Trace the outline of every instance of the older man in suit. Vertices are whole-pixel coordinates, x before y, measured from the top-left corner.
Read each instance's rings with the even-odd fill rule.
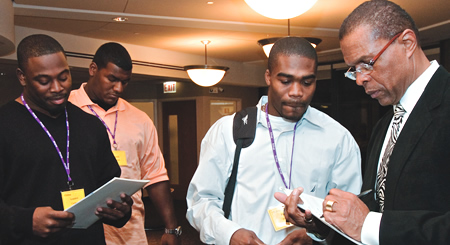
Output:
[[[323,204],[325,220],[339,228],[353,238],[366,244],[450,244],[450,196],[448,192],[450,188],[450,74],[435,61],[429,61],[421,48],[417,29],[412,18],[399,6],[386,0],[373,0],[362,4],[349,15],[343,23],[340,30],[340,42],[345,61],[351,67],[345,75],[365,88],[365,92],[384,106],[393,105],[393,111],[389,111],[375,126],[369,145],[362,190],[373,189],[373,193],[361,199],[353,194],[336,189],[332,189]],[[286,212],[290,220],[298,225],[313,228],[312,224],[304,222],[311,219],[311,212],[302,213],[297,207],[299,190],[285,200],[287,207]]]

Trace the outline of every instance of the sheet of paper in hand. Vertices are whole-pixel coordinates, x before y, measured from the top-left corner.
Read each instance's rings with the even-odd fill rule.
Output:
[[[300,196],[303,202],[303,204],[298,204],[298,207],[304,210],[310,210],[313,215],[319,220],[328,226],[335,231],[354,243],[359,245],[363,245],[364,244],[350,237],[346,234],[336,227],[328,223],[322,215],[323,215],[323,203],[324,199],[303,193]],[[286,195],[290,195],[292,191],[293,190],[286,190],[288,189],[284,190],[284,191]]]
[[[95,213],[96,207],[107,207],[106,202],[109,199],[120,201],[120,194],[125,193],[130,196],[142,188],[145,184],[149,182],[148,180],[136,180],[119,178],[115,177],[105,184],[81,200],[65,210],[65,211],[69,212],[74,213],[75,217],[75,223],[72,228],[85,229],[97,221],[99,218]]]

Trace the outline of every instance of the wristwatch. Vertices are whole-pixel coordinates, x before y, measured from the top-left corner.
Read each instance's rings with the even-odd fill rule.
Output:
[[[179,237],[182,233],[182,230],[181,226],[176,227],[178,228],[173,229],[169,229],[165,228],[165,233],[168,234],[173,234],[177,236],[175,237]]]

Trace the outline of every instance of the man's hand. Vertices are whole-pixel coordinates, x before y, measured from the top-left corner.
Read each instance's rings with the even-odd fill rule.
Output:
[[[33,225],[32,227],[34,235],[45,238],[54,233],[66,228],[70,227],[73,223],[75,218],[73,214],[68,212],[62,211],[56,211],[50,207],[39,207],[34,210],[33,216]]]
[[[264,245],[264,243],[258,238],[254,232],[249,230],[243,229],[239,229],[233,234],[230,241],[230,245]]]
[[[108,207],[101,207],[97,208],[95,214],[101,218],[103,218],[112,221],[118,220],[126,216],[131,210],[131,206],[133,205],[133,201],[130,196],[126,195],[127,194],[122,193],[120,197],[121,197],[121,202],[117,202],[112,200],[107,200],[106,204],[107,204]]]
[[[323,203],[324,217],[327,222],[335,226],[348,235],[358,241],[361,241],[361,232],[364,221],[369,212],[368,207],[354,194],[337,189],[331,189],[329,195],[325,199]],[[326,210],[326,203],[329,201],[333,201],[335,202],[332,206],[332,211]]]
[[[279,201],[285,204],[285,217],[287,221],[297,226],[306,228],[307,232],[317,233],[324,237],[325,237],[329,234],[330,230],[327,226],[313,216],[310,210],[302,210],[296,205],[304,203],[299,196],[303,191],[303,187],[298,187],[292,191],[292,193],[288,196],[282,193],[275,193],[275,198]]]
[[[306,230],[304,229],[297,229],[287,235],[285,239],[278,244],[279,245],[312,245],[313,243],[312,239],[306,234]]]
[[[306,220],[312,220],[313,217],[310,210],[302,210],[298,208],[297,204],[303,204],[303,202],[299,196],[303,191],[303,187],[298,187],[292,191],[292,193],[288,196],[282,193],[276,192],[274,196],[280,202],[285,204],[285,214],[286,220],[290,222],[295,225],[302,227],[307,227]]]
[[[161,238],[161,245],[180,245],[181,243],[181,238],[176,236],[177,235],[171,234],[167,234],[165,232]]]

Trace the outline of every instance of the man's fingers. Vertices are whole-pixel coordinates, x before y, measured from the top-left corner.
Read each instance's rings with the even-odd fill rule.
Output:
[[[133,201],[131,197],[132,196],[126,195],[124,192],[123,194],[122,192],[121,197],[122,202],[126,203],[128,206],[132,206],[134,202]]]
[[[304,215],[305,219],[305,222],[312,222],[313,216],[310,210],[305,210],[305,217]]]
[[[68,212],[64,211],[56,211],[49,214],[51,218],[56,219],[62,220],[66,220],[73,221],[75,217],[73,213]]]
[[[122,212],[122,213],[126,213],[131,209],[131,205],[126,202],[119,202],[111,200],[108,200],[107,202],[107,206],[111,209]],[[132,199],[131,202],[132,204]]]
[[[118,219],[124,217],[124,212],[118,209],[109,207],[100,207],[96,209],[96,214],[104,218],[116,220],[114,219]]]
[[[280,202],[284,204],[285,204],[286,198],[287,200],[287,195],[283,193],[279,192],[276,192],[274,195],[275,199],[276,199]]]
[[[39,207],[34,210],[33,216],[33,224],[32,228],[35,235],[42,237],[47,237],[53,233],[57,232],[63,229],[71,226],[74,220],[74,214],[63,211],[56,211],[49,207]]]

